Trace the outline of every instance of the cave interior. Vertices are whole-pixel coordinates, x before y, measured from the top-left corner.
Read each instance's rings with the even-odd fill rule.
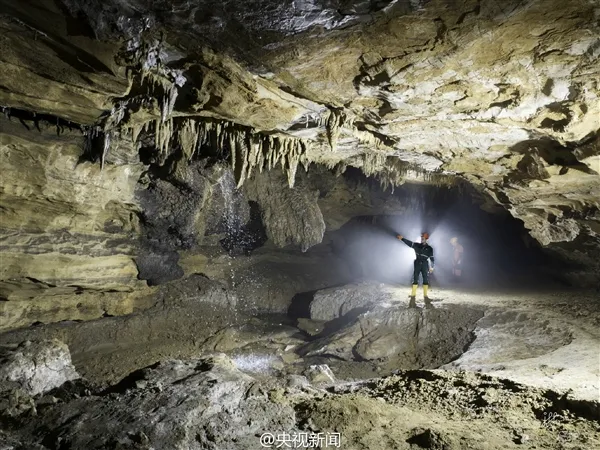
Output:
[[[0,0],[0,428],[0,450],[341,448],[346,449],[600,449],[600,1],[591,0]],[[430,251],[419,247],[425,232]]]

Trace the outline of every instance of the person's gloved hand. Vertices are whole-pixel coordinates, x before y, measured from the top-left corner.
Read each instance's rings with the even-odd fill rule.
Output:
[[[433,267],[429,269],[429,273],[433,273],[434,269]]]
[[[398,234],[397,236],[396,236],[398,240],[402,240],[403,236]]]

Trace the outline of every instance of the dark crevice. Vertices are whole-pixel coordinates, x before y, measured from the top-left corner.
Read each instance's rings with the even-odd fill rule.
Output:
[[[33,128],[27,124],[31,124],[37,131],[41,132],[42,128],[52,127],[56,127],[56,132],[59,137],[65,130],[83,132],[84,126],[57,116],[43,113],[39,113],[32,111],[5,106],[1,106],[0,110],[8,120],[18,120],[29,132]]]

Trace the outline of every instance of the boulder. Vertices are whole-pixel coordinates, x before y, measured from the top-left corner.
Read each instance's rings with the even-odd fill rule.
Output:
[[[296,431],[294,411],[286,402],[272,402],[263,390],[255,388],[256,380],[236,368],[234,362],[222,353],[185,361],[175,360],[159,363],[132,373],[119,383],[100,395],[77,399],[55,407],[46,424],[28,424],[22,433],[32,436],[39,434],[38,427],[45,426],[59,431],[44,443],[53,449],[56,445],[79,449],[132,448],[152,448],[168,450],[183,449],[240,449],[259,448],[259,436],[266,431],[290,433]]]
[[[480,311],[463,307],[440,308],[432,310],[413,309],[402,306],[378,306],[372,310],[358,315],[356,319],[342,328],[307,344],[297,351],[304,357],[331,356],[347,361],[375,361],[389,368],[433,368],[452,360],[461,354],[464,347],[474,339],[473,331],[476,323],[484,314]]]
[[[362,308],[369,308],[375,305],[388,304],[394,296],[393,289],[381,283],[373,282],[364,282],[356,284],[349,284],[344,286],[325,289],[318,291],[310,305],[310,318],[313,320],[322,320],[329,321],[343,316],[352,311]]]
[[[297,327],[306,333],[311,336],[315,336],[319,334],[323,331],[326,321],[314,320],[309,319],[305,318],[299,318],[297,321]]]
[[[17,389],[21,390],[30,395],[36,395],[60,386],[67,381],[80,378],[72,363],[69,348],[62,342],[54,339],[45,341],[25,341],[16,348],[3,350],[0,355],[0,393]]]
[[[334,383],[336,380],[334,375],[328,365],[324,364],[320,365],[313,365],[309,366],[309,368],[305,370],[304,374],[308,379],[311,383],[318,384],[327,384]]]

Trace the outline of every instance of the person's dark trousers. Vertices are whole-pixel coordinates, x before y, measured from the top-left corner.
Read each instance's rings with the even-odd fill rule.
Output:
[[[421,274],[424,286],[429,284],[428,274],[429,268],[428,261],[418,259],[414,261],[414,270],[412,282],[413,285],[419,285],[419,274]]]

